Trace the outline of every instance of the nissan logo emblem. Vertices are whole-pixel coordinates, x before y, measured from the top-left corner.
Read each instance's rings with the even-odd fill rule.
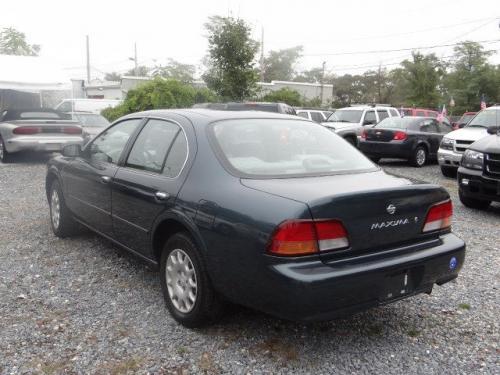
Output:
[[[391,205],[388,205],[386,209],[388,213],[392,215],[393,214],[396,212],[396,206],[393,205],[393,204],[389,204]]]

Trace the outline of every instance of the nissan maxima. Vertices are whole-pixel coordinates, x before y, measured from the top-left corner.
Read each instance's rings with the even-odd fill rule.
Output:
[[[464,262],[466,244],[451,232],[452,206],[449,194],[440,186],[411,180],[386,173],[342,138],[320,125],[294,116],[260,112],[239,112],[190,109],[150,111],[128,115],[118,120],[82,148],[79,144],[66,146],[62,155],[49,160],[46,186],[52,228],[56,236],[65,237],[76,233],[81,225],[88,228],[159,268],[160,282],[168,310],[177,321],[188,327],[200,326],[216,319],[226,302],[240,304],[286,319],[301,321],[327,320],[422,293],[431,293],[433,287],[455,279]]]

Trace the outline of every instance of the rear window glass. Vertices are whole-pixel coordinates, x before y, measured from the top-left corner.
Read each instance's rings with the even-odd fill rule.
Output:
[[[410,124],[413,124],[417,122],[415,119],[409,118],[390,117],[383,120],[373,127],[378,128],[386,128],[403,129],[407,129]]]
[[[255,178],[332,174],[376,169],[373,163],[343,139],[324,127],[300,120],[253,119],[224,120],[213,124],[210,128],[210,136],[224,165],[237,174]]]

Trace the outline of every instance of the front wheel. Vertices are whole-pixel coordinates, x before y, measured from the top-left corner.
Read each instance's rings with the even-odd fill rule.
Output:
[[[462,192],[460,188],[459,190],[459,198],[463,205],[470,208],[476,209],[485,210],[490,206],[491,202],[491,201],[475,199],[474,198],[466,197]]]
[[[52,184],[50,189],[49,196],[50,217],[51,225],[54,234],[58,237],[62,238],[70,236],[74,234],[78,231],[78,224],[74,220],[70,212],[65,203],[60,184],[58,180],[55,180]]]
[[[214,289],[208,276],[205,264],[197,247],[189,236],[185,233],[176,233],[165,243],[160,262],[160,283],[167,307],[174,319],[183,325],[192,328],[203,326],[213,320],[220,314],[222,305]]]
[[[415,150],[410,160],[411,165],[415,166],[416,167],[422,167],[426,164],[427,160],[427,152],[426,148],[422,146],[418,146]]]

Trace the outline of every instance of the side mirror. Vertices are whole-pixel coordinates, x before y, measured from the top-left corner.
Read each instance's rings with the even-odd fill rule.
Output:
[[[500,131],[500,126],[489,126],[487,130],[488,134],[494,135],[498,135]]]
[[[66,157],[77,157],[81,155],[82,149],[80,144],[70,144],[65,146],[64,146],[62,150],[62,155]]]

